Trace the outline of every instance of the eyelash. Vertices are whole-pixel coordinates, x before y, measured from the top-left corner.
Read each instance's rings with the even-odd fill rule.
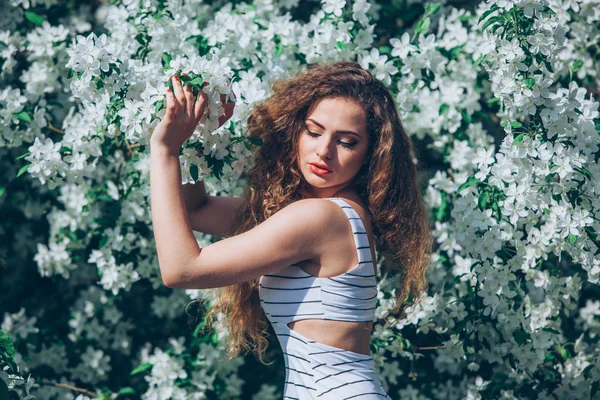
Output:
[[[355,142],[351,143],[343,142],[344,141],[340,141],[338,142],[344,146],[344,147],[351,148],[355,146],[356,144]],[[309,136],[314,137],[320,136],[320,135],[310,131],[307,131],[309,135]],[[314,136],[315,135],[317,136]]]

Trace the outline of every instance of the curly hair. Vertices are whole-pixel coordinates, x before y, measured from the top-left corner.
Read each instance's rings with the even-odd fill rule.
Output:
[[[378,253],[391,255],[391,262],[384,263],[387,271],[397,270],[400,284],[396,289],[395,306],[383,318],[391,314],[399,318],[404,318],[409,296],[413,306],[420,301],[421,295],[428,287],[426,272],[429,266],[433,241],[426,208],[422,200],[412,141],[403,128],[392,95],[385,86],[354,61],[340,61],[326,64],[314,64],[294,76],[273,81],[272,96],[255,105],[247,120],[248,138],[260,139],[261,144],[253,149],[254,163],[247,173],[248,183],[244,190],[245,203],[236,216],[234,235],[248,231],[291,203],[310,196],[309,186],[298,167],[298,139],[305,129],[304,121],[311,106],[315,101],[325,98],[342,98],[354,101],[362,107],[366,114],[369,139],[368,160],[353,179],[353,187],[367,206],[372,223],[375,245]],[[216,318],[227,331],[229,360],[236,357],[242,350],[255,352],[265,365],[264,354],[268,346],[268,321],[261,307],[258,291],[259,277],[239,284],[219,288],[215,298],[206,311],[205,327],[211,327]]]

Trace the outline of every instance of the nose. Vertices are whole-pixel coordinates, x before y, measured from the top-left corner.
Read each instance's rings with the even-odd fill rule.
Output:
[[[322,135],[319,139],[317,147],[317,155],[322,158],[326,159],[330,159],[332,156],[331,144],[333,141],[332,139],[327,137],[326,135]]]

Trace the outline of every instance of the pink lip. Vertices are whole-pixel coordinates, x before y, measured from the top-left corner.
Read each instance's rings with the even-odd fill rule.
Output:
[[[312,162],[314,163],[310,163],[308,164],[313,165],[321,169],[327,170],[327,171],[331,172],[331,170],[327,165],[323,164],[316,163]]]
[[[314,173],[318,175],[323,175],[331,173],[331,171],[324,169],[320,168],[317,166],[313,164],[309,164],[309,169]]]

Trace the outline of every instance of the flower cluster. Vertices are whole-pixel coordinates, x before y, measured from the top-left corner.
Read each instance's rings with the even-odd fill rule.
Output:
[[[20,398],[63,398],[80,400],[134,393],[145,400],[170,398],[277,399],[284,377],[278,369],[252,393],[242,393],[243,386],[259,376],[243,357],[223,362],[225,330],[199,336],[202,312],[188,314],[188,324],[180,321],[189,300],[213,301],[212,290],[169,291],[162,285],[153,239],[149,203],[149,138],[165,112],[164,94],[174,73],[209,96],[208,112],[179,153],[183,185],[203,178],[209,195],[241,196],[252,153],[244,131],[253,105],[269,96],[271,83],[315,63],[354,59],[390,88],[404,126],[422,153],[416,162],[429,166],[425,199],[431,211],[436,246],[429,274],[430,289],[402,320],[389,319],[375,325],[371,350],[383,384],[392,398],[437,399],[589,399],[600,394],[600,300],[597,295],[600,282],[600,124],[599,103],[588,94],[599,74],[600,12],[592,0],[491,0],[469,10],[449,5],[411,1],[395,6],[364,0],[324,0],[313,9],[296,0],[217,4],[191,2],[105,1],[92,12],[86,2],[12,1],[0,19],[0,200],[7,223],[0,226],[0,262],[13,267],[15,286],[2,282],[8,306],[0,315],[0,355],[0,379]],[[377,318],[392,308],[399,277],[379,276]],[[219,129],[217,118],[223,111],[222,96],[237,103],[233,117]],[[51,301],[45,291],[22,290],[35,274],[39,286],[56,285]],[[218,239],[194,233],[201,247]],[[64,385],[35,385],[38,377]],[[78,384],[97,389],[69,393]],[[123,368],[131,368],[132,379],[122,380]]]

